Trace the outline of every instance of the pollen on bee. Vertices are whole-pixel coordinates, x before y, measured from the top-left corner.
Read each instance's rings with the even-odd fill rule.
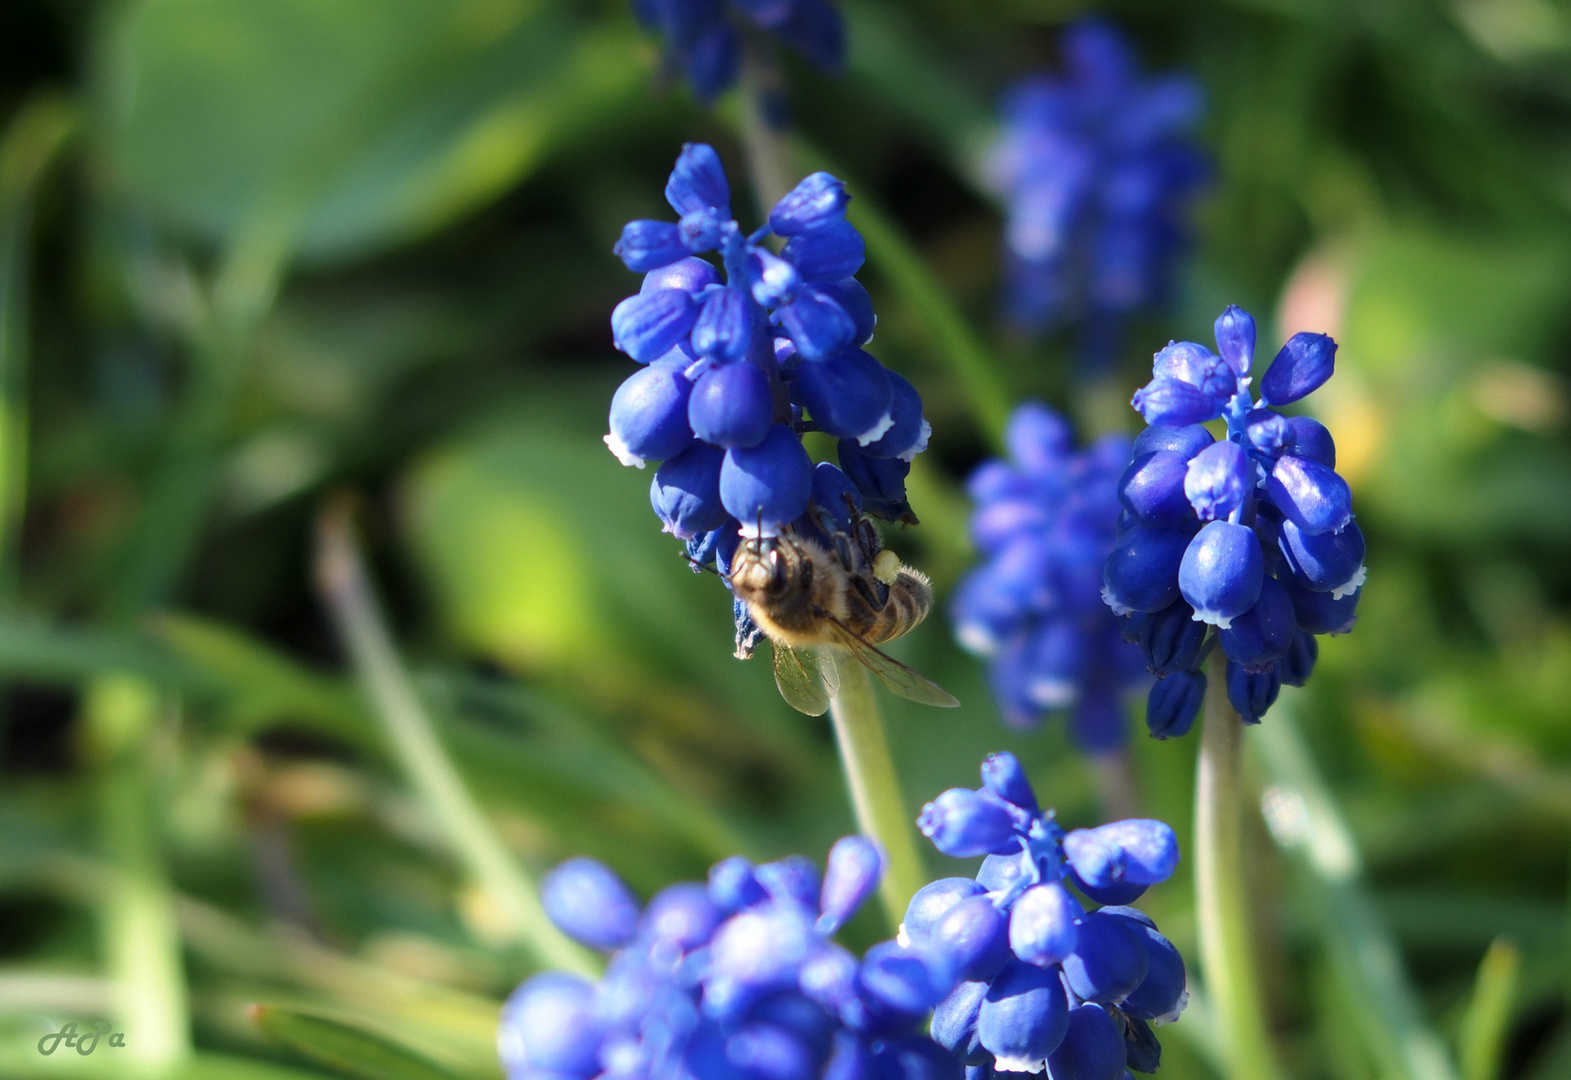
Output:
[[[900,559],[893,551],[886,549],[879,552],[873,562],[873,574],[879,581],[886,585],[892,585],[898,577],[901,565]]]

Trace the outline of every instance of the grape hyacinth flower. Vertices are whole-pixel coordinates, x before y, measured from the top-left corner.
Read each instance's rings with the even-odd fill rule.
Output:
[[[997,1073],[1047,1073],[1049,1080],[1121,1080],[1127,1069],[1152,1073],[1160,1062],[1160,1047],[1150,1026],[1176,1021],[1188,1002],[1183,959],[1147,916],[1128,904],[1173,873],[1179,857],[1174,832],[1160,821],[1133,819],[1066,833],[1039,804],[1016,756],[998,752],[983,762],[981,789],[950,789],[925,807],[917,824],[943,854],[959,857],[986,856],[975,878],[948,878],[930,883],[912,897],[898,941],[950,975],[956,986],[936,1008],[931,1025],[932,1038],[967,1064],[969,1080],[986,1080]]]
[[[679,221],[630,221],[614,249],[629,269],[645,274],[641,290],[618,304],[610,319],[616,347],[644,366],[623,383],[612,400],[606,444],[623,464],[642,468],[650,460],[662,461],[651,482],[651,502],[666,531],[687,542],[694,563],[728,571],[740,534],[772,536],[791,524],[810,530],[819,522],[847,523],[852,510],[885,520],[915,523],[904,489],[911,460],[926,447],[930,431],[917,390],[865,351],[876,323],[869,296],[854,277],[864,259],[863,238],[844,216],[849,196],[841,182],[825,172],[812,173],[780,200],[761,229],[747,236],[732,217],[729,186],[718,155],[708,144],[688,144],[682,149],[665,190]],[[800,436],[811,429],[836,437],[838,465],[811,463]],[[763,243],[772,234],[785,240],[778,256]]]
[[[1188,245],[1187,214],[1206,178],[1207,162],[1190,140],[1204,104],[1198,83],[1186,75],[1143,76],[1125,36],[1105,21],[1086,21],[1068,27],[1062,40],[1063,75],[1034,75],[1017,83],[1003,98],[1002,135],[989,160],[991,182],[1007,203],[1005,312],[1020,327],[1033,331],[1070,318],[1087,318],[1094,327],[1159,302],[1168,291],[1176,260]]]
[[[818,68],[832,73],[840,70],[846,53],[843,21],[836,8],[824,0],[633,0],[634,15],[643,27],[664,37],[666,68],[685,76],[696,97],[708,104],[735,82],[740,71],[744,39],[766,33],[785,43]]]
[[[1207,686],[1200,662],[1219,643],[1226,657],[1226,692],[1245,723],[1256,723],[1275,701],[1282,684],[1303,685],[1319,653],[1314,636],[1350,631],[1365,576],[1363,535],[1353,518],[1349,486],[1335,471],[1335,448],[1328,430],[1310,417],[1281,415],[1276,408],[1300,401],[1331,378],[1337,344],[1325,334],[1297,333],[1283,346],[1260,379],[1260,400],[1250,395],[1256,324],[1247,312],[1230,305],[1214,324],[1218,354],[1192,341],[1172,343],[1155,355],[1152,380],[1131,401],[1150,426],[1135,439],[1133,457],[1118,486],[1123,509],[1118,543],[1105,565],[1103,597],[1116,614],[1129,617],[1125,637],[1139,643],[1152,670],[1162,678],[1150,692],[1147,723],[1156,737],[1185,734],[1197,714]],[[1227,436],[1219,442],[1202,424],[1224,418]]]
[[[1005,435],[1011,460],[986,462],[969,478],[968,489],[977,506],[971,521],[971,536],[983,560],[959,585],[951,610],[958,640],[970,651],[989,658],[992,689],[1005,721],[1015,728],[1036,728],[1050,711],[1068,709],[1072,738],[1088,754],[1115,750],[1125,739],[1120,696],[1149,682],[1138,650],[1121,639],[1119,623],[1101,600],[1102,568],[1114,544],[1119,511],[1117,482],[1129,458],[1129,438],[1112,434],[1076,451],[1067,421],[1041,404],[1027,403],[1016,409]]]
[[[706,883],[680,883],[664,889],[643,906],[609,868],[589,859],[571,859],[553,871],[542,887],[544,908],[562,930],[583,944],[614,952],[598,984],[559,971],[538,974],[519,986],[504,1006],[498,1033],[498,1050],[509,1080],[742,1080],[961,1080],[964,1071],[955,1057],[917,1029],[950,989],[946,974],[925,957],[890,941],[873,947],[860,961],[832,938],[878,885],[883,861],[881,850],[867,837],[848,836],[833,845],[823,877],[812,862],[798,856],[756,866],[739,856],[715,864]]]

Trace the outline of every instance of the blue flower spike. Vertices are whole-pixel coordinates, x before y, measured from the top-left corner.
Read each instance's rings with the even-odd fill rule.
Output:
[[[911,460],[926,447],[930,431],[918,391],[863,349],[876,322],[869,296],[852,275],[860,268],[865,245],[844,216],[850,196],[841,180],[821,171],[805,178],[774,207],[764,228],[749,236],[732,217],[730,188],[719,155],[707,144],[684,145],[666,184],[665,195],[680,221],[639,220],[628,223],[613,250],[629,268],[645,274],[639,292],[618,304],[611,318],[614,345],[644,367],[627,379],[613,397],[606,445],[623,464],[639,467],[662,461],[651,489],[651,504],[666,531],[690,543],[689,557],[726,575],[741,532],[769,537],[797,521],[834,520],[849,529],[841,489],[853,493],[860,512],[883,520],[916,523],[904,491]],[[801,442],[810,429],[838,438],[839,468],[826,464],[841,480],[826,500],[815,494],[814,467]],[[702,5],[662,0],[660,18],[700,18]],[[769,18],[809,6],[802,0],[771,3]],[[771,233],[787,241],[778,256],[765,242]],[[737,6],[757,16],[762,7],[736,0]],[[739,627],[739,650],[755,636]],[[798,26],[793,15],[778,26]]]
[[[1173,831],[1160,821],[1136,819],[1064,833],[1050,811],[1043,812],[1017,758],[1002,752],[984,762],[980,790],[951,789],[929,806],[999,805],[1013,824],[1014,852],[989,854],[975,877],[936,880],[918,892],[908,907],[900,939],[912,954],[927,956],[951,986],[933,1014],[932,1038],[982,1078],[1001,1072],[1044,1072],[1052,1080],[1080,1077],[1119,1080],[1127,1069],[1150,1072],[1160,1060],[1160,1048],[1147,1023],[1176,1021],[1187,1003],[1183,960],[1150,919],[1125,901],[1102,899],[1116,893],[1131,898],[1174,874],[1179,854]]]
[[[786,44],[814,66],[833,74],[842,66],[845,52],[844,27],[837,9],[825,0],[633,0],[633,11],[641,26],[663,37],[667,70],[684,77],[698,99],[708,105],[735,83],[741,68],[744,37],[761,31]]]
[[[1304,685],[1319,655],[1315,635],[1350,632],[1366,575],[1364,535],[1353,518],[1351,489],[1336,471],[1335,444],[1325,427],[1309,417],[1281,415],[1275,407],[1300,401],[1324,384],[1333,374],[1336,343],[1325,334],[1297,333],[1279,351],[1259,381],[1261,398],[1250,395],[1257,329],[1250,313],[1230,305],[1215,322],[1216,354],[1196,343],[1171,343],[1154,356],[1152,381],[1135,393],[1132,404],[1149,422],[1135,441],[1118,489],[1123,514],[1118,539],[1105,563],[1103,598],[1115,614],[1131,619],[1122,637],[1140,644],[1150,672],[1158,677],[1148,696],[1147,723],[1153,737],[1177,737],[1190,730],[1207,688],[1200,666],[1218,645],[1225,653],[1227,698],[1246,723],[1257,723],[1275,701],[1282,684]],[[1199,424],[1219,418],[1227,428],[1220,441]]]
[[[1189,210],[1206,181],[1208,166],[1193,137],[1203,106],[1199,85],[1187,76],[1148,76],[1141,73],[1128,41],[1109,23],[1092,19],[1070,26],[1063,35],[1064,75],[1032,75],[1011,86],[1001,102],[1001,134],[988,163],[989,177],[1007,206],[1005,310],[1012,321],[1030,331],[1073,320],[1106,324],[1162,302],[1170,291],[1178,260],[1189,247]]]
[[[1052,712],[1067,711],[1071,736],[1088,754],[1117,749],[1125,734],[1119,695],[1145,686],[1138,652],[1118,636],[1118,624],[1101,601],[1105,563],[1115,542],[1120,476],[1128,479],[1130,443],[1116,435],[1076,449],[1068,422],[1044,405],[1026,402],[1015,411],[1005,436],[1010,459],[988,461],[978,468],[967,485],[975,505],[970,531],[983,560],[959,585],[950,612],[961,646],[988,659],[995,698],[1005,723],[1018,729],[1039,727]],[[1135,573],[1108,572],[1107,591],[1129,610],[1165,608],[1179,597],[1173,578],[1195,521],[1181,487],[1187,459],[1169,452],[1142,458],[1146,465],[1161,457],[1177,463],[1164,477],[1158,461],[1134,501],[1150,524],[1125,540],[1142,554],[1119,563]],[[1152,572],[1153,553],[1165,550],[1172,572]]]
[[[830,939],[877,886],[883,855],[870,839],[851,835],[834,844],[821,886],[817,866],[798,855],[757,866],[738,856],[712,867],[708,883],[678,883],[663,889],[643,907],[609,868],[591,859],[570,859],[548,875],[542,894],[547,912],[561,929],[582,941],[614,952],[598,985],[561,971],[538,974],[517,988],[503,1009],[497,1046],[508,1080],[587,1080],[599,1076],[624,1080],[857,1080],[886,1075],[892,1080],[962,1080],[962,1064],[919,1029],[930,1012],[955,986],[947,966],[935,957],[893,941],[875,946],[860,960]],[[981,967],[991,973],[1005,962],[999,958]]]

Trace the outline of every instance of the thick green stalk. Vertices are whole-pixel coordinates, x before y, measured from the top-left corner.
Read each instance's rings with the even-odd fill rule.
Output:
[[[1242,744],[1243,724],[1227,699],[1222,657],[1218,652],[1211,665],[1196,780],[1195,837],[1195,886],[1202,971],[1231,1080],[1277,1080],[1282,1076],[1270,1038],[1260,984],[1255,966],[1243,847]]]
[[[90,743],[99,763],[100,832],[106,860],[114,872],[101,904],[106,961],[113,984],[115,1018],[127,1034],[125,1055],[138,1070],[157,1072],[186,1060],[191,1052],[188,999],[173,892],[162,864],[158,826],[157,755],[162,742],[157,730],[161,703],[152,685],[132,676],[104,675],[91,685],[85,708]]]
[[[887,858],[886,871],[881,884],[881,895],[892,926],[900,925],[910,898],[926,881],[913,823],[904,801],[869,674],[864,666],[847,656],[835,656],[839,687],[830,700],[830,713],[859,830],[882,844]]]
[[[496,834],[441,743],[396,650],[360,556],[346,500],[331,502],[320,517],[316,568],[319,588],[367,700],[383,728],[397,761],[471,876],[483,887],[508,918],[512,933],[546,965],[594,976],[599,967],[589,952],[572,942],[549,921],[538,897],[538,885]]]
[[[766,219],[776,203],[795,186],[800,177],[793,175],[791,149],[785,131],[771,122],[765,114],[767,95],[781,93],[779,68],[760,56],[756,48],[750,46],[744,52],[739,91],[742,97],[740,127],[749,174],[757,199],[760,222]]]

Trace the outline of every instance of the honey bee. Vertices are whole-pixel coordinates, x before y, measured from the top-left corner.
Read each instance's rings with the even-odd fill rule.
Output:
[[[922,622],[932,608],[933,594],[929,579],[919,571],[902,564],[894,552],[884,549],[876,525],[852,510],[850,533],[835,530],[825,516],[818,519],[828,543],[788,527],[775,537],[745,539],[737,549],[730,568],[730,580],[736,595],[746,604],[755,623],[772,642],[776,683],[787,704],[808,715],[824,714],[840,684],[836,663],[849,656],[867,667],[891,691],[910,700],[941,707],[958,707],[958,700],[931,681],[875,647],[904,634]]]

